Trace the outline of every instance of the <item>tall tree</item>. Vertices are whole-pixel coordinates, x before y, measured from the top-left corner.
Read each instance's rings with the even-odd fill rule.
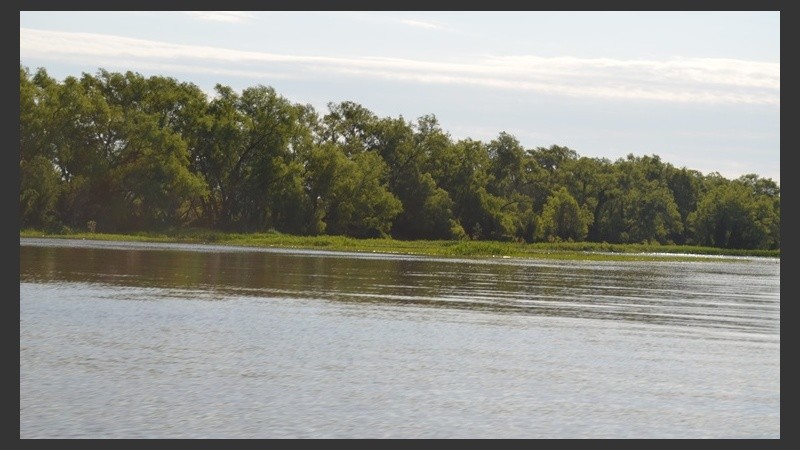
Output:
[[[698,244],[727,248],[779,248],[780,243],[779,226],[780,218],[779,203],[769,195],[757,195],[755,179],[746,177],[724,183],[716,182],[700,199],[697,210],[690,214],[689,219],[695,231],[695,239]]]
[[[677,244],[685,244],[692,239],[691,228],[688,218],[690,213],[697,209],[697,202],[701,192],[703,178],[701,173],[684,168],[678,169],[670,168],[667,175],[667,185],[671,192],[681,218],[682,227],[683,233],[673,234],[670,238]]]
[[[385,181],[387,166],[376,152],[363,152],[350,159],[339,156],[334,170],[327,209],[324,219],[329,234],[341,234],[364,238],[387,237],[391,228],[392,220],[402,211],[402,204],[389,190]]]
[[[437,186],[434,179],[426,170],[430,148],[436,135],[436,124],[428,117],[422,118],[418,124],[420,132],[401,118],[397,119],[386,118],[379,120],[374,127],[374,136],[372,140],[375,149],[387,164],[389,170],[388,185],[391,191],[402,202],[403,210],[394,221],[391,235],[402,238],[425,238],[429,239],[454,238],[459,235],[452,211],[453,203],[447,192]],[[452,234],[455,227],[456,235]]]
[[[61,189],[60,178],[58,173],[53,166],[50,160],[40,155],[36,155],[31,159],[20,161],[20,167],[21,183],[19,197],[20,201],[19,205],[20,223],[20,228],[28,228],[53,230],[59,222],[56,207]]]
[[[449,170],[436,171],[436,183],[447,191],[454,202],[453,212],[467,235],[475,239],[493,239],[506,240],[514,237],[515,227],[513,217],[501,211],[505,202],[500,198],[488,192],[486,188],[490,176],[488,172],[490,161],[486,147],[482,142],[468,139],[457,142],[448,148],[442,156]]]
[[[248,231],[262,231],[270,228],[298,230],[300,221],[305,219],[311,208],[303,191],[301,158],[297,156],[298,146],[310,145],[311,131],[303,119],[308,113],[308,107],[293,104],[277,94],[273,88],[264,86],[246,88],[239,96],[229,87],[216,85],[217,96],[209,106],[210,119],[203,131],[201,141],[197,146],[195,161],[211,188],[211,202],[206,209],[214,215],[214,221],[224,228]]]
[[[585,208],[581,208],[565,187],[560,187],[548,200],[544,207],[541,217],[541,238],[550,241],[582,241],[588,233],[588,226],[591,219],[591,212]]]
[[[378,120],[377,116],[371,111],[361,105],[351,101],[345,101],[340,103],[328,102],[329,112],[323,116],[319,139],[323,142],[327,142],[341,145],[345,153],[349,157],[374,147],[374,132],[373,128]]]
[[[194,199],[205,195],[206,186],[202,178],[190,170],[188,148],[179,130],[173,129],[161,122],[168,99],[162,101],[161,96],[168,96],[178,88],[176,80],[157,77],[149,79],[135,73],[112,73],[102,70],[94,77],[85,74],[80,84],[97,108],[91,122],[93,147],[98,147],[104,163],[108,168],[103,177],[93,177],[93,186],[102,186],[107,194],[102,196],[102,204],[99,208],[98,226],[124,231],[181,226],[187,207]]]

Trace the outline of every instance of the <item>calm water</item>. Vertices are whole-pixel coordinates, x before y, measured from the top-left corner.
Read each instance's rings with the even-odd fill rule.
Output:
[[[734,263],[699,257],[696,262],[620,262],[492,260],[456,260],[368,254],[253,249],[213,246],[20,239],[20,438],[780,438],[780,261],[772,258],[743,258]]]

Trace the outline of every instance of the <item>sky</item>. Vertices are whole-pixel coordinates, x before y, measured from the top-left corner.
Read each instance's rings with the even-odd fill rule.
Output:
[[[238,91],[260,85],[268,86],[293,103],[311,104],[321,116],[328,112],[328,103],[355,102],[380,117],[402,118],[412,122],[425,115],[433,115],[454,141],[468,138],[488,142],[505,132],[515,137],[526,150],[554,145],[569,147],[581,156],[614,160],[628,156],[658,155],[663,162],[708,174],[716,172],[730,180],[749,173],[780,183],[780,11],[288,11],[20,11],[20,64],[33,71],[42,67],[55,79],[98,73],[99,69],[170,77],[195,84],[212,96],[217,83]]]

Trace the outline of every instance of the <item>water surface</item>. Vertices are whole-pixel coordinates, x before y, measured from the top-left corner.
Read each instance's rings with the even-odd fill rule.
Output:
[[[456,259],[200,245],[124,243],[20,238],[20,438],[602,438],[780,438],[780,263],[774,258],[740,258],[734,262],[699,257],[697,262],[536,261],[509,259]]]

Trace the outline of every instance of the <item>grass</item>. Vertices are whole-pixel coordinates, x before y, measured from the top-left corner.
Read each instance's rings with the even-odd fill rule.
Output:
[[[231,233],[208,230],[192,229],[164,233],[144,232],[129,234],[79,233],[51,234],[36,230],[20,230],[20,237],[54,238],[115,241],[166,242],[227,245],[255,247],[289,248],[434,256],[443,257],[498,257],[544,259],[605,260],[629,261],[640,260],[697,261],[696,255],[780,257],[780,250],[741,250],[679,245],[639,244],[616,244],[587,242],[527,243],[489,241],[398,240],[389,238],[377,239],[359,239],[342,236],[296,236],[276,232],[252,233]]]

